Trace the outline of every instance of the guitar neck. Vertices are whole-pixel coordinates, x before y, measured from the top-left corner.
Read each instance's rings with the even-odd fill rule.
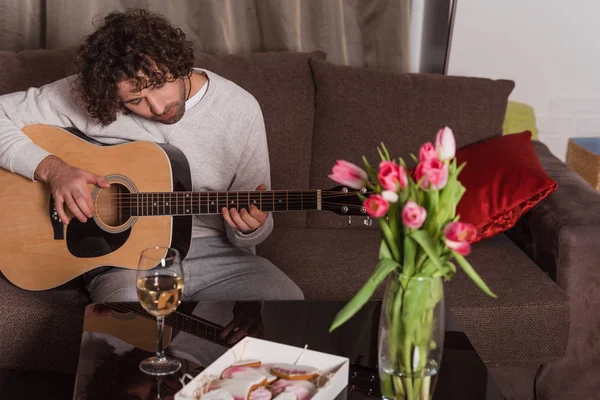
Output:
[[[302,211],[321,210],[321,190],[298,190],[292,191],[279,190],[275,191],[250,191],[228,192],[156,192],[134,193],[119,193],[120,207],[122,212],[131,216],[186,215],[197,215],[220,214],[223,207],[241,209],[249,209],[251,204],[263,211],[269,212],[290,211]]]
[[[219,325],[192,315],[187,315],[175,310],[173,313],[165,317],[165,324],[176,329],[221,345],[227,347],[232,346],[218,337],[220,333],[224,328]],[[106,305],[116,311],[124,312],[122,311],[131,312],[140,316],[154,320],[155,318],[146,312],[139,304],[133,303],[107,303]]]

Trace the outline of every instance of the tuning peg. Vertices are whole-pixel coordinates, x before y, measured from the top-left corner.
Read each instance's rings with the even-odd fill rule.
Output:
[[[368,215],[363,222],[364,225],[366,226],[370,226],[372,225],[372,221],[370,217]]]

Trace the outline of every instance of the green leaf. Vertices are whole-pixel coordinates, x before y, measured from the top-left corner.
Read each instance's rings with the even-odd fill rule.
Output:
[[[490,296],[496,298],[497,296],[493,293],[482,279],[476,272],[467,260],[460,254],[455,251],[451,251],[459,265],[471,280],[484,292]]]
[[[388,223],[384,218],[380,218],[382,219],[378,219],[379,224],[384,238],[386,242],[394,260],[400,260],[400,252],[394,236],[393,232]]]
[[[389,273],[400,265],[392,259],[383,259],[378,264],[374,273],[360,290],[356,294],[351,301],[346,304],[336,315],[329,331],[331,332],[343,324],[356,314],[369,299],[377,287],[382,283]]]
[[[416,230],[411,233],[411,237],[416,241],[425,252],[429,258],[438,268],[442,268],[442,264],[436,251],[435,246],[426,230]]]
[[[365,165],[366,171],[370,179],[375,185],[375,186],[379,185],[379,181],[377,177],[377,172],[372,168],[367,159],[364,155],[362,157],[364,165]]]
[[[378,146],[377,150],[379,154],[382,161],[386,161],[387,160],[385,155],[379,147]]]
[[[387,244],[385,240],[382,240],[381,242],[379,254],[379,259],[384,259],[388,258],[391,259],[392,257],[392,255]]]
[[[381,142],[381,146],[383,150],[387,160],[391,160],[390,154],[388,150],[383,142]]]
[[[417,246],[414,240],[409,236],[404,236],[404,246],[403,269],[403,274],[410,276],[414,274],[415,266],[415,262]]]

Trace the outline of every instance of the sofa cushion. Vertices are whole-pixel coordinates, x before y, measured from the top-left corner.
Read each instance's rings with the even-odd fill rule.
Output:
[[[378,164],[377,146],[383,141],[394,157],[402,157],[408,164],[411,160],[408,154],[416,154],[423,143],[433,140],[440,127],[449,126],[455,133],[458,147],[501,135],[508,97],[514,86],[513,81],[423,74],[398,74],[388,71],[333,65],[313,58],[311,65],[316,87],[315,99],[316,103],[310,185],[314,188],[334,186],[327,176],[337,159],[344,159],[362,166],[361,155],[365,154],[374,166]],[[309,214],[308,226],[315,227],[348,226],[338,218],[324,213]]]
[[[314,115],[314,85],[308,61],[310,57],[323,58],[324,54],[319,52],[311,53],[297,53],[269,52],[244,55],[234,55],[218,57],[202,53],[196,55],[196,66],[210,70],[234,82],[252,94],[261,106],[265,122],[270,156],[272,185],[273,189],[308,189]],[[305,226],[306,212],[274,213],[275,224],[279,226]]]
[[[454,278],[445,284],[445,294],[447,306],[485,363],[519,363],[549,361],[563,354],[567,343],[569,323],[569,306],[565,293],[554,283],[511,241],[503,233],[474,245],[468,260],[499,298],[495,299],[485,295],[460,269]],[[380,236],[378,231],[358,230],[275,228],[274,232],[257,249],[258,254],[269,259],[297,283],[307,300],[350,300],[373,272],[378,259]],[[374,295],[375,299],[382,297],[383,284]]]
[[[35,292],[21,289],[15,286],[0,273],[0,301],[3,305],[0,309],[1,332],[0,351],[2,358],[0,362],[0,369],[28,369],[72,373],[76,371],[79,349],[83,327],[84,308],[89,302],[88,295],[79,279],[55,289]]]
[[[63,78],[73,73],[74,69],[75,48],[67,49],[41,50],[28,50],[17,53],[4,51],[0,51],[0,64],[2,67],[0,74],[0,95],[28,89],[30,87],[38,87],[43,85]]]

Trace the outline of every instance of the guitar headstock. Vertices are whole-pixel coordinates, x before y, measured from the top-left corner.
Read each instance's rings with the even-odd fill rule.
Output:
[[[359,197],[359,195],[367,196],[371,193],[365,188],[358,190],[342,186],[337,186],[327,190],[321,190],[321,209],[333,212],[340,215],[359,216],[367,216],[366,211],[363,206],[363,202]]]

